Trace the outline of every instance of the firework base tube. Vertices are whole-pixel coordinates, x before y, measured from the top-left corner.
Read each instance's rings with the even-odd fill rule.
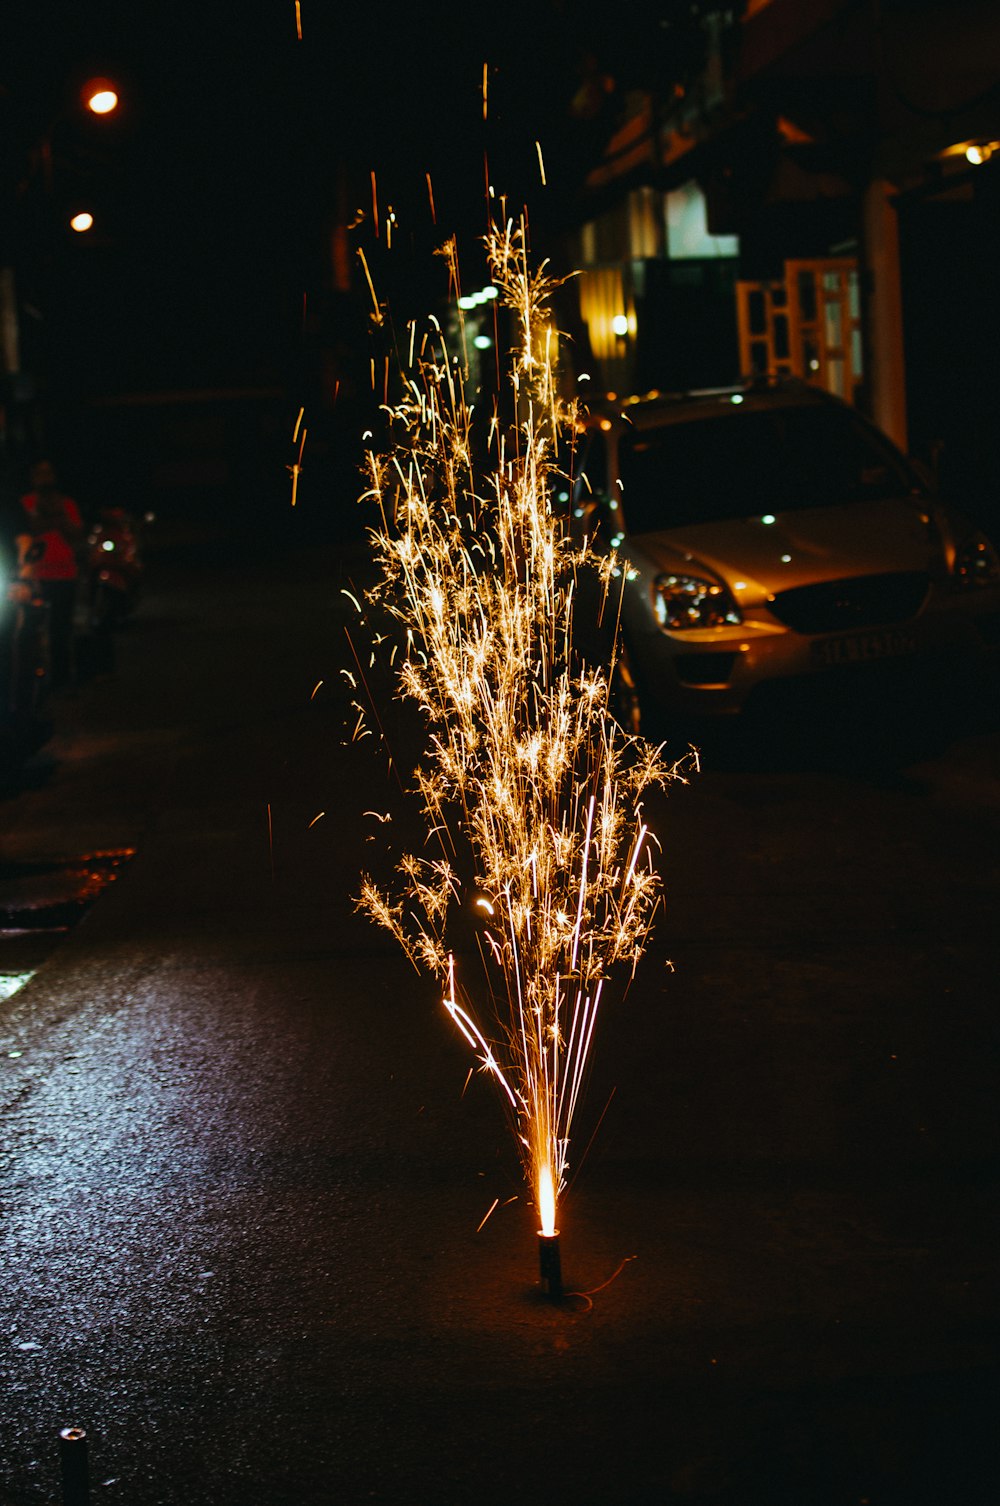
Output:
[[[563,1294],[559,1240],[559,1233],[545,1234],[539,1230],[538,1239],[540,1277],[544,1294],[553,1299],[561,1298]]]
[[[62,1501],[64,1506],[89,1506],[91,1498],[89,1476],[87,1435],[84,1429],[77,1427],[66,1427],[59,1432],[59,1449],[63,1488]]]

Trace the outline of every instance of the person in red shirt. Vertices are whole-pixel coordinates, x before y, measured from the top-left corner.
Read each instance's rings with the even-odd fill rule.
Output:
[[[75,500],[59,492],[55,470],[49,460],[40,460],[32,467],[30,478],[33,489],[21,498],[28,540],[21,566],[36,580],[49,608],[49,630],[52,682],[54,688],[69,681],[72,668],[73,621],[79,572],[78,552],[84,536],[82,517]]]

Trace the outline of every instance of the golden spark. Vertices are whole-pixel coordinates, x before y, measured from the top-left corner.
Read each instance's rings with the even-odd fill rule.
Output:
[[[383,314],[378,302],[368,265],[363,248],[358,247],[358,255],[361,261],[372,301],[374,322],[379,326],[383,323]],[[373,389],[374,387],[374,375],[373,377]]]
[[[303,428],[301,434],[296,461],[286,467],[290,474],[292,482],[291,501],[291,506],[295,507],[297,503],[297,491],[298,483],[302,470],[302,459],[308,430]],[[300,408],[295,425],[292,438],[293,445],[300,435],[300,428],[304,414],[304,408]]]
[[[495,1198],[487,1212],[476,1229],[476,1233],[480,1233],[486,1223],[499,1204],[499,1198]]]

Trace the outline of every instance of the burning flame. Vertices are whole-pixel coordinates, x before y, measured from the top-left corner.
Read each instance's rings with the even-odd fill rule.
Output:
[[[537,1196],[541,1227],[539,1231],[543,1236],[552,1237],[557,1233],[555,1224],[556,1196],[553,1176],[550,1165],[544,1165],[539,1169]]]
[[[420,341],[412,331],[400,402],[385,409],[392,443],[388,453],[368,452],[369,500],[377,505],[381,522],[370,533],[379,582],[368,598],[376,649],[393,640],[391,662],[400,694],[419,706],[425,730],[423,760],[414,777],[428,832],[425,850],[398,858],[396,887],[384,888],[365,874],[357,904],[393,934],[415,966],[442,980],[445,1008],[485,1071],[501,1090],[546,1230],[554,1229],[556,1198],[565,1184],[571,1123],[581,1095],[603,992],[616,964],[632,974],[648,939],[660,892],[640,803],[644,790],[679,776],[649,743],[620,729],[610,714],[608,668],[586,662],[574,637],[573,610],[582,578],[596,579],[611,624],[616,622],[621,578],[616,557],[571,540],[567,519],[550,504],[559,478],[556,443],[577,433],[580,415],[557,394],[547,303],[555,282],[530,267],[524,229],[509,222],[488,235],[491,280],[517,331],[507,393],[515,419],[505,428],[496,409],[487,425],[467,404],[462,360],[448,349],[436,321]],[[462,985],[448,922],[463,910],[476,916],[476,935],[487,984],[479,1006]],[[454,243],[445,248],[453,287],[459,287]]]

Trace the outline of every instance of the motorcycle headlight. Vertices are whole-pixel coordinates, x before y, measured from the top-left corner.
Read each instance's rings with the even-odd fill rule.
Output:
[[[689,574],[664,573],[657,576],[653,585],[653,607],[660,627],[665,631],[679,631],[741,624],[742,616],[733,598],[725,586],[717,580]]]
[[[955,578],[962,587],[969,588],[997,584],[1000,580],[1000,556],[985,535],[977,532],[969,537],[956,552],[954,567]]]

